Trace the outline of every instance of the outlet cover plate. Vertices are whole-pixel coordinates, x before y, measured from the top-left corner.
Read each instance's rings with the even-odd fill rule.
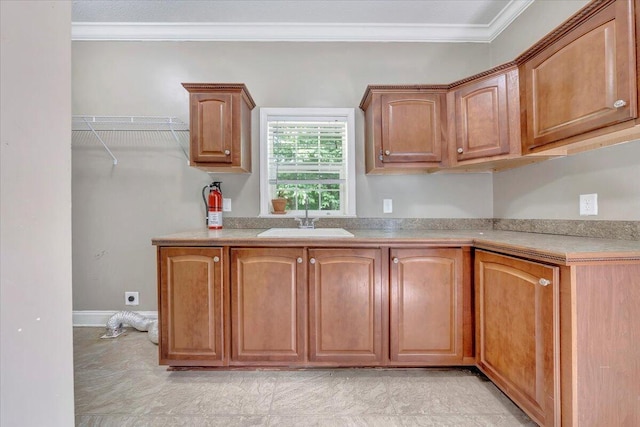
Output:
[[[597,194],[586,194],[580,195],[580,216],[593,216],[598,215],[598,209]]]
[[[132,292],[129,291],[125,292],[125,305],[139,305],[139,292]]]
[[[393,206],[392,199],[383,199],[383,213],[392,213],[393,211]]]

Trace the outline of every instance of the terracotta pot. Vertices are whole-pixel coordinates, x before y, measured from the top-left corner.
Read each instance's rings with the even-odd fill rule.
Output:
[[[286,208],[287,200],[286,198],[276,198],[271,200],[271,201],[273,208],[273,213],[276,214],[282,214],[286,213],[285,208]]]

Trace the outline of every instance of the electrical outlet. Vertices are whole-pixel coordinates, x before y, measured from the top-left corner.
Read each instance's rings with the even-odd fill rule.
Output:
[[[580,216],[593,216],[598,215],[598,211],[597,194],[585,194],[580,196]]]
[[[228,198],[223,198],[223,211],[226,212],[230,212],[232,209],[232,199]]]
[[[125,293],[125,304],[128,305],[139,305],[139,292],[132,292],[128,291],[126,292]]]
[[[393,212],[393,208],[392,199],[384,199],[383,202],[383,213],[391,213]]]

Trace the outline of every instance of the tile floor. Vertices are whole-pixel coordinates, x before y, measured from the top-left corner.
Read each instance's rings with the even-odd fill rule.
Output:
[[[536,425],[486,378],[473,369],[406,369],[396,370],[366,369],[277,371],[273,370],[245,371],[169,371],[157,364],[157,346],[148,340],[147,333],[131,330],[115,339],[100,339],[104,328],[74,328],[75,404],[77,426],[284,426],[457,426],[532,426]]]

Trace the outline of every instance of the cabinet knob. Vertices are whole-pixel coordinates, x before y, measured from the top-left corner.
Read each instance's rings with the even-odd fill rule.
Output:
[[[385,155],[389,156],[391,154],[390,150],[386,150],[385,153]]]
[[[225,150],[224,153],[226,156],[229,156],[231,152],[229,151],[231,150]]]
[[[218,256],[214,256],[213,261],[217,263],[218,261],[219,263],[220,259]]]
[[[457,153],[462,154],[463,152],[463,148],[458,148],[457,151]]]
[[[309,262],[311,263],[309,264],[315,264],[316,262],[315,258],[310,258]]]
[[[550,282],[552,281],[542,278],[540,279],[539,280],[539,284],[543,286],[547,286],[552,283]]]
[[[298,257],[297,259],[297,263],[300,264],[303,262],[302,257]]]
[[[396,257],[395,256],[392,260],[394,264],[398,264],[399,263],[399,259]]]
[[[616,108],[620,108],[625,106],[628,104],[623,100],[618,100],[614,102],[613,106]]]

